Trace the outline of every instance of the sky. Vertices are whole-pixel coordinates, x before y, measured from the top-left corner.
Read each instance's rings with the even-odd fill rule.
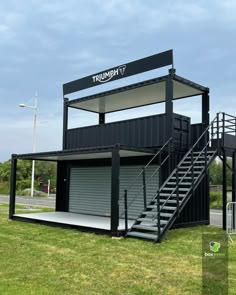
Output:
[[[236,39],[236,1],[232,0],[195,1],[189,0],[164,1],[154,0],[71,0],[63,1],[47,0],[15,1],[9,0],[0,2],[0,95],[1,99],[0,114],[0,162],[10,159],[11,154],[30,153],[33,149],[33,125],[34,113],[32,109],[18,107],[21,102],[33,107],[36,90],[38,95],[36,152],[45,151],[62,150],[62,135],[63,103],[62,84],[122,64],[167,50],[174,49],[174,66],[178,75],[210,88],[212,120],[216,112],[221,111],[236,115],[236,85],[235,81]],[[183,114],[191,116],[193,122],[199,122],[201,107],[199,98],[181,100],[174,105],[174,110]],[[94,93],[129,83],[163,75],[168,73],[168,67],[114,82],[89,90]],[[162,104],[137,110],[111,114],[107,118],[108,122],[127,118],[158,113],[163,110]],[[69,128],[97,124],[97,116],[77,110],[70,113]],[[89,93],[83,92],[71,98],[75,98]]]

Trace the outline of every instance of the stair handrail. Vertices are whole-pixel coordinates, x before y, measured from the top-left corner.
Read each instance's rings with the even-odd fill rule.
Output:
[[[195,143],[191,148],[185,155],[182,160],[181,160],[173,171],[163,184],[160,190],[164,187],[169,180],[169,178],[173,176],[174,174],[179,168],[184,161],[193,151],[199,142],[210,128],[215,122],[215,121],[219,119],[219,113],[217,113],[217,115],[207,127]],[[197,161],[200,156],[205,149],[208,144],[212,139],[215,134],[217,134],[217,130],[210,139],[209,137],[209,139],[203,148],[199,153],[198,157],[195,160],[194,158],[193,165]],[[172,196],[176,190],[176,186],[171,193],[162,206],[160,206],[160,209],[161,211],[168,201]],[[179,184],[181,183],[186,175],[190,171],[191,167],[190,167],[182,177],[181,175],[181,178],[178,183]],[[156,195],[157,197],[157,194]]]
[[[184,161],[195,148],[200,141],[206,133],[213,125],[215,123],[220,121],[220,122],[226,121],[225,119],[225,115],[232,117],[235,121],[235,132],[236,130],[236,117],[226,114],[223,112],[218,112],[216,116],[207,127],[192,147],[185,155],[181,161],[178,164],[171,174],[163,184],[162,187],[168,182],[168,178],[173,176],[176,170],[178,170],[181,165]],[[223,131],[219,132],[219,128],[216,127],[214,128],[218,129],[214,132],[212,131],[207,142],[205,144],[201,151],[199,151],[199,155],[195,158],[192,164],[194,167],[194,165],[202,154],[206,150],[208,145],[214,137],[216,135],[217,135],[217,139],[219,142],[219,135],[221,132],[221,134],[225,133],[225,128],[227,128],[228,127],[224,125]],[[164,203],[160,208],[161,211],[176,190],[176,186],[170,195]],[[178,184],[182,183],[182,182],[184,178],[188,173],[190,171],[191,167],[190,167],[181,178],[178,183]],[[220,120],[219,115],[222,114],[223,116],[221,120]],[[219,127],[218,124],[216,125]]]
[[[173,138],[171,136],[152,158],[144,167],[136,177],[130,186],[124,190],[124,193],[122,197],[119,201],[119,204],[124,198],[124,209],[122,213],[120,215],[119,213],[119,218],[125,215],[125,230],[127,233],[128,229],[128,210],[129,208],[139,195],[141,190],[144,189],[144,185],[143,184],[141,188],[132,200],[131,200],[128,205],[128,197],[127,199],[128,192],[133,186],[136,182],[139,177],[143,174],[148,167],[154,160],[158,155],[160,155],[163,150],[172,143]],[[168,155],[160,164],[155,170],[145,183],[146,184],[147,184],[160,168],[166,161],[170,156],[169,152]]]
[[[135,177],[133,181],[129,186],[130,187],[126,188],[127,192],[131,189],[138,179],[143,173],[144,169],[146,169],[154,160],[164,149],[172,140],[172,137],[170,137],[161,148],[161,149],[157,151],[157,152],[152,158],[142,169],[139,174]],[[123,194],[122,198],[119,199],[119,201],[122,201],[124,197],[124,196]]]

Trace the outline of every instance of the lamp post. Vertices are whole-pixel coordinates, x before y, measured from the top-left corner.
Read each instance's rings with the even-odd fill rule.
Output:
[[[33,109],[34,111],[34,125],[33,142],[33,153],[35,153],[36,145],[36,128],[37,112],[37,93],[36,91],[35,98],[35,105],[33,106],[31,106],[23,104],[19,104],[20,107],[24,107]],[[31,197],[33,197],[34,193],[34,180],[35,164],[35,160],[32,160],[32,167],[31,184]]]

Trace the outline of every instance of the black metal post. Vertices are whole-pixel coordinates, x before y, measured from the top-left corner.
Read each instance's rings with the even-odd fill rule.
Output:
[[[207,173],[208,159],[207,151],[207,147],[208,143],[207,142],[208,138],[208,134],[206,131],[204,138],[205,136],[205,148],[204,152],[205,166],[205,175]]]
[[[168,177],[170,175],[171,171],[171,141],[172,141],[171,139],[168,143]]]
[[[236,202],[236,153],[234,150],[232,157],[232,202]],[[235,205],[233,205],[232,215],[233,217],[233,229],[235,229],[235,213],[236,215],[235,209]]]
[[[223,151],[223,159],[222,157],[223,165],[223,193],[222,191],[223,199],[222,201],[223,205],[223,223],[222,221],[223,226],[223,230],[226,230],[226,212],[227,196],[227,164],[227,159],[226,154],[224,149]]]
[[[145,209],[147,205],[146,192],[146,177],[145,166],[143,169],[143,174],[142,172],[143,176],[143,195],[144,205],[144,209]]]
[[[111,232],[113,236],[117,236],[118,235],[119,217],[119,185],[120,165],[120,160],[119,149],[117,146],[112,152],[112,173],[111,192]]]
[[[160,190],[158,190],[157,197],[157,226],[158,237],[157,239],[159,243],[161,240],[161,225],[160,210]]]
[[[105,124],[105,113],[99,113],[99,125],[104,124]]]
[[[173,84],[172,75],[170,74],[166,80],[166,90],[165,105],[166,123],[166,142],[173,134]]]
[[[219,113],[217,113],[217,152],[219,156],[220,154],[220,137],[219,122]]]
[[[222,120],[223,120],[222,125],[222,144],[224,148],[224,142],[225,128],[225,114],[223,111],[222,117],[223,115]]]
[[[210,99],[209,96],[209,92],[206,92],[202,94],[202,122],[205,126],[205,129],[209,124],[209,103]]]
[[[63,150],[66,149],[67,145],[67,138],[66,140],[67,135],[66,133],[68,126],[68,108],[67,103],[69,100],[68,98],[64,98],[64,102],[63,115]]]
[[[124,202],[125,218],[125,231],[127,234],[128,228],[128,211],[127,196],[127,189],[125,189],[124,194]]]
[[[191,150],[191,174],[192,188],[192,194],[194,194],[194,180],[195,182],[194,175],[194,163],[193,154],[193,150]]]
[[[15,205],[16,187],[16,176],[17,164],[17,160],[16,155],[12,155],[11,162],[11,171],[10,188],[10,196],[9,213],[9,218],[12,219],[12,218],[15,213]]]
[[[158,160],[159,170],[159,187],[161,187],[161,186],[164,181],[162,178],[162,169],[161,165],[162,159],[162,155],[160,154],[162,154],[161,150],[158,156]]]
[[[176,197],[177,209],[176,207],[177,211],[177,215],[179,218],[179,168],[177,165],[176,172]]]

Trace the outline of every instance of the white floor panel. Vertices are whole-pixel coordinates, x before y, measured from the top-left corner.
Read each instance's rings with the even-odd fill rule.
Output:
[[[105,217],[89,215],[73,213],[63,212],[48,212],[44,213],[36,213],[20,214],[16,214],[13,216],[32,219],[41,221],[52,222],[71,225],[87,227],[101,229],[110,230],[110,219],[109,217]],[[125,223],[124,219],[121,219],[119,223],[119,230],[124,230],[125,228]],[[130,220],[128,221],[128,225],[129,229],[133,224],[135,220]]]

